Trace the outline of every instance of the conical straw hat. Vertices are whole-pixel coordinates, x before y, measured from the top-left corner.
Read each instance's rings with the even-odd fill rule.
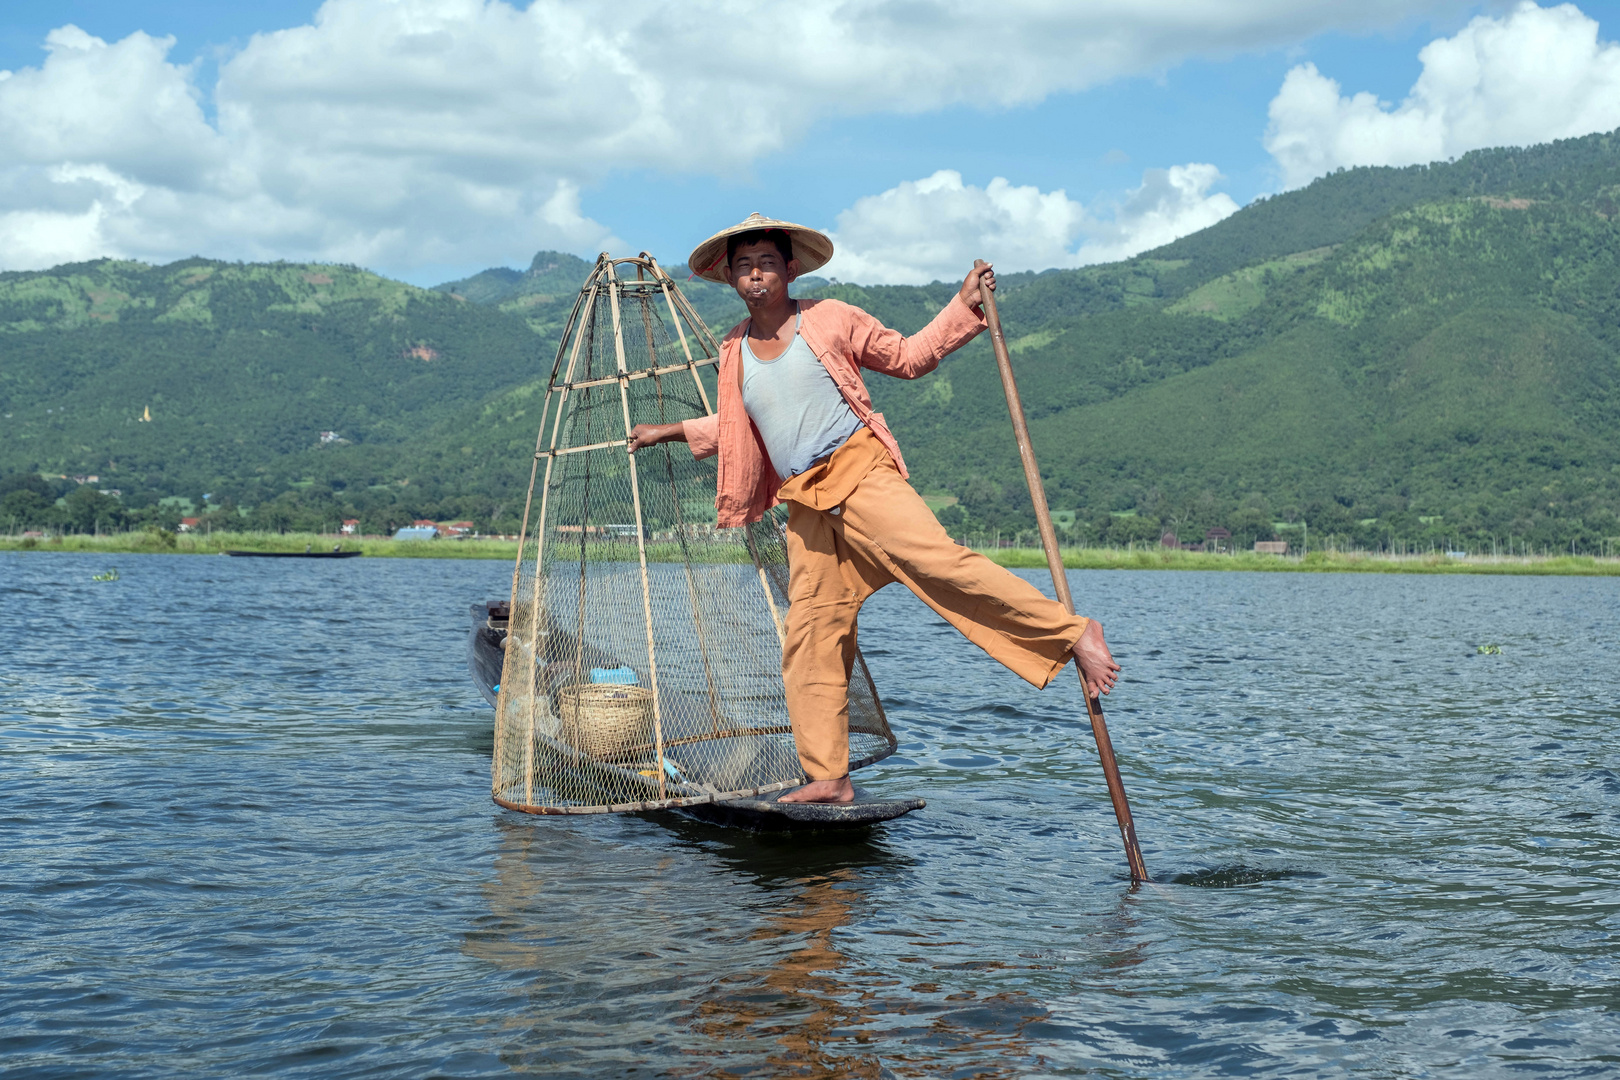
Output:
[[[794,256],[800,264],[800,273],[808,273],[820,268],[831,259],[834,249],[831,239],[824,233],[795,223],[767,218],[755,212],[742,222],[717,232],[696,247],[689,258],[688,267],[697,276],[714,282],[725,283],[727,239],[735,235],[756,230],[779,229],[787,233],[791,241]]]

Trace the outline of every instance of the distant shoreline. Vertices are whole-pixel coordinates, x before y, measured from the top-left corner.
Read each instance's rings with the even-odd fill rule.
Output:
[[[1249,552],[1226,554],[1164,550],[1066,548],[1061,551],[1066,569],[1235,571],[1255,572],[1518,575],[1583,576],[1620,576],[1620,558],[1601,558],[1594,556],[1473,556],[1458,558],[1436,555],[1402,555],[1328,552],[1312,552],[1304,557],[1254,554]],[[984,551],[989,558],[1006,567],[1030,569],[1048,566],[1042,549],[1021,548]]]
[[[518,545],[516,540],[477,539],[396,541],[390,538],[341,536],[328,534],[236,532],[184,533],[179,534],[143,531],[94,536],[80,534],[32,540],[13,535],[0,537],[0,551],[20,551],[137,554],[222,555],[231,550],[284,553],[358,551],[371,558],[410,558],[515,559]]]
[[[1239,571],[1260,572],[1620,576],[1620,559],[1565,555],[1496,557],[1313,552],[1303,557],[1241,553],[1223,554],[1158,549],[1082,548],[1063,548],[1063,562],[1067,569]],[[222,555],[227,549],[278,552],[358,550],[367,558],[436,558],[514,561],[518,550],[517,541],[490,539],[399,541],[383,538],[334,537],[330,535],[250,533],[158,534],[144,532],[97,536],[74,535],[42,539],[0,535],[0,551],[67,552],[108,555],[137,554]],[[1008,568],[1041,569],[1048,565],[1040,548],[983,549],[990,559]],[[662,552],[648,551],[650,560],[667,561]]]

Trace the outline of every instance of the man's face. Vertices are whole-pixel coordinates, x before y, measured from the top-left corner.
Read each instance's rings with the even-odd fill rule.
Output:
[[[798,260],[785,260],[775,245],[768,241],[760,241],[739,246],[728,265],[727,272],[728,279],[748,308],[768,308],[781,303],[786,296],[788,284],[799,276]]]

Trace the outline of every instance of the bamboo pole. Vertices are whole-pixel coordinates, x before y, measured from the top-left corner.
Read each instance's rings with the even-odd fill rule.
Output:
[[[745,541],[755,565],[764,594],[766,602],[776,630],[780,645],[786,649],[785,623],[781,616],[755,541],[747,526],[743,530]]]
[[[673,300],[686,314],[688,323],[698,337],[700,346],[708,356],[713,356],[717,362],[720,355],[720,344],[684,293],[677,288],[672,293]]]
[[[651,255],[643,252],[642,257],[646,259],[654,271],[654,278],[660,285],[687,362],[687,367],[695,383],[706,414],[712,414],[714,410],[697,371],[697,367],[685,334],[681,318],[677,313],[671,294],[671,281]]]
[[[698,645],[704,671],[711,715],[711,726],[718,737],[720,731],[721,711],[720,698],[712,668],[697,589],[689,558],[683,557],[683,564]],[[665,420],[661,380],[657,375],[659,366],[649,299],[643,296],[638,302],[642,319],[649,362],[658,396],[660,422]],[[683,509],[668,446],[662,452],[676,519],[677,533],[684,556],[688,555]],[[688,350],[688,367],[701,393],[702,388]],[[639,281],[643,272],[642,261],[636,264]],[[643,252],[640,258],[651,265],[651,257]],[[685,342],[683,332],[680,337],[684,348]],[[675,324],[679,331],[678,317]]]
[[[516,558],[513,571],[509,611],[514,614],[520,609],[519,584],[541,450],[545,433],[546,411],[551,405],[551,394],[548,387],[536,440],[535,458],[531,466],[531,474],[520,526]],[[501,704],[512,700],[509,694],[497,698],[498,719],[494,731],[494,748],[492,756],[492,786],[498,794],[505,751],[505,732],[509,713]],[[569,330],[573,327],[585,295],[583,287],[574,304],[559,343],[549,382],[554,383],[568,344]],[[526,801],[532,802],[534,730],[536,721],[534,703],[531,699],[529,722],[529,739],[525,751]],[[531,607],[530,617],[535,630],[533,641],[537,644],[539,614],[537,608]],[[503,658],[501,687],[510,686]],[[522,627],[512,626],[508,632],[521,643],[520,634],[514,633]],[[544,520],[545,488],[542,488],[541,524]],[[546,474],[548,487],[552,464],[548,462]],[[539,558],[535,572],[539,573]],[[554,429],[553,445],[557,437]]]
[[[1054,528],[1011,365],[992,290],[984,286],[981,278],[980,298],[992,339],[992,343],[1042,542],[1058,599],[1072,615],[1075,611]],[[1150,880],[1135,832],[1132,814],[1099,701],[1089,693],[1077,661],[1076,666],[1107,785],[1122,837],[1133,883]],[[983,260],[975,260],[975,267],[984,266]]]
[[[545,413],[555,392],[557,402],[549,448],[555,450],[566,410],[569,390],[600,289],[602,261],[601,256],[588,281],[589,293],[583,287],[560,341],[558,355],[553,367],[540,429],[543,436]],[[537,545],[531,609],[531,634],[530,653],[537,668],[541,666],[540,638],[544,619],[543,602],[545,575],[545,530],[548,517],[552,475],[557,459],[554,454],[548,457],[541,489],[541,503],[535,531]],[[525,803],[532,803],[535,774],[535,742],[538,723],[539,695],[530,687],[529,731],[525,749]],[[556,378],[571,331],[574,336],[561,391],[555,390]],[[525,522],[532,499],[535,475],[532,469],[529,495],[525,508]],[[582,621],[576,638],[583,642]],[[522,537],[520,533],[520,560],[522,553]],[[584,584],[580,586],[582,605]],[[585,535],[582,529],[582,548]]]
[[[628,398],[628,371],[624,347],[617,279],[611,262],[606,265],[612,316],[616,365],[620,378],[620,394],[633,507],[638,558],[642,589],[643,611],[646,626],[650,685],[652,694],[654,738],[658,767],[659,798],[667,798],[665,781],[668,765],[665,757],[653,621],[645,545],[645,536],[637,467],[634,453],[628,448],[632,426]]]

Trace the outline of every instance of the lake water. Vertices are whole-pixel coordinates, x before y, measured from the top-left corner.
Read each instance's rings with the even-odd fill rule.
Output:
[[[861,777],[867,787],[927,797],[927,809],[853,839],[758,836],[665,817],[533,818],[498,810],[488,797],[491,716],[464,673],[466,606],[504,593],[511,569],[497,562],[334,561],[0,553],[0,949],[0,1071],[29,1076],[855,1076],[859,1077],[1612,1076],[1620,1069],[1619,579],[1078,572],[1071,577],[1083,610],[1101,616],[1127,674],[1108,711],[1154,884],[1132,890],[1073,679],[1039,694],[996,667],[904,593],[887,589],[867,605],[861,636],[902,750]]]

